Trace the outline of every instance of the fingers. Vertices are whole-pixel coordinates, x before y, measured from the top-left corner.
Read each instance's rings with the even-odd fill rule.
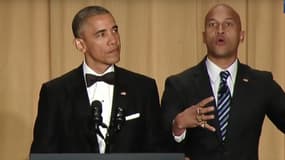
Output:
[[[209,97],[207,98],[206,98],[201,101],[196,105],[195,104],[196,112],[196,116],[195,116],[198,126],[209,130],[215,132],[215,128],[207,123],[207,121],[211,120],[215,118],[213,114],[210,114],[210,112],[213,112],[215,108],[212,106],[208,107],[204,107],[212,101],[214,100],[214,97]]]
[[[207,124],[207,121],[202,121],[201,123],[200,121],[200,126],[203,128],[205,128]]]
[[[214,119],[215,116],[213,115],[206,115],[202,114],[201,116],[201,120],[204,121],[206,121]]]
[[[205,128],[213,132],[217,131],[216,130],[215,128],[207,123],[206,122]]]
[[[206,105],[214,100],[214,97],[212,96],[207,98],[206,98],[201,101],[197,104],[197,106],[202,107],[202,108],[206,106]]]
[[[207,107],[203,107],[205,108],[199,107],[197,105],[196,111],[198,115],[201,115],[209,113],[213,111],[214,111],[215,108],[213,106]]]
[[[199,115],[197,114],[196,116],[197,126],[201,126],[199,127],[205,128],[211,131],[215,132],[216,130],[215,128],[207,123],[207,121],[214,119],[214,115],[209,115],[199,114]]]
[[[213,115],[207,115],[201,114],[197,114],[196,117],[197,122],[199,123],[205,121],[211,120],[215,118],[215,116]]]
[[[214,111],[215,108],[213,106],[205,107],[207,104],[214,100],[214,97],[209,97],[207,98],[206,98],[201,101],[196,105],[195,104],[196,109],[196,113],[199,115],[207,114],[208,113]]]
[[[213,112],[215,109],[215,107],[213,106],[207,106],[210,102],[214,100],[214,98],[213,97],[209,97],[204,99],[195,105],[191,106],[187,108],[182,112],[176,115],[175,119],[176,125],[173,127],[176,132],[176,128],[179,128],[179,130],[187,128],[191,128],[200,127],[206,128],[212,131],[213,129],[214,131],[213,127],[207,124],[207,121],[214,119],[215,117],[213,113]]]
[[[201,122],[200,123],[200,127],[203,128],[207,129],[213,132],[217,131],[216,130],[215,128],[207,123],[207,121],[203,121]]]

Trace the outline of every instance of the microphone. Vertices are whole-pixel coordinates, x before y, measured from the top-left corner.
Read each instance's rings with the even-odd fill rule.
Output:
[[[99,127],[102,126],[103,128],[107,128],[107,125],[103,123],[103,119],[101,113],[102,115],[102,105],[100,101],[96,100],[94,101],[93,101],[91,105],[93,113],[93,120],[95,133],[99,135],[103,140],[104,138],[104,137],[102,133],[101,132]]]
[[[115,133],[120,131],[122,128],[125,122],[125,112],[123,108],[119,107],[117,107],[115,111],[114,117],[112,117],[112,119],[110,127],[108,129],[105,140],[106,146],[106,148],[105,153],[109,153],[110,148],[109,144],[112,142],[114,137],[113,137]]]
[[[116,132],[120,131],[125,122],[125,116],[124,109],[120,107],[118,107],[117,110],[115,117],[115,130],[114,128],[115,132]]]

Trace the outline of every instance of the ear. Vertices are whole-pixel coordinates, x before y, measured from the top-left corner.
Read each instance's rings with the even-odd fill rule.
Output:
[[[83,40],[79,38],[75,38],[73,41],[73,42],[75,46],[80,52],[85,53],[86,49],[85,45]]]
[[[202,33],[203,43],[206,43],[206,35],[204,34],[206,34],[204,30]]]
[[[240,33],[240,42],[243,42],[245,37],[245,31],[242,30]]]

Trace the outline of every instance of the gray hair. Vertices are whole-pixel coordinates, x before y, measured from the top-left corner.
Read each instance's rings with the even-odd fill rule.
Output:
[[[73,34],[75,38],[80,38],[80,36],[81,28],[87,18],[91,16],[106,14],[112,14],[106,8],[99,6],[89,6],[80,10],[74,17],[72,23],[72,28]]]

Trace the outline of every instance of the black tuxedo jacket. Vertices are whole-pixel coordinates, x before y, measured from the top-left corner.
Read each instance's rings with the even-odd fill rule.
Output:
[[[207,122],[216,128],[216,132],[209,131],[200,127],[187,129],[186,138],[180,143],[176,143],[172,137],[172,142],[178,151],[184,152],[192,160],[258,160],[258,144],[263,122],[266,114],[274,124],[284,133],[285,131],[285,95],[281,88],[273,79],[271,73],[263,71],[258,71],[253,69],[246,65],[239,63],[231,104],[229,124],[227,130],[226,141],[222,142],[219,131],[217,119],[215,119]],[[165,126],[169,134],[171,134],[171,129],[172,121],[178,113],[190,106],[196,104],[206,97],[213,96],[211,86],[204,59],[201,63],[179,74],[167,78],[165,85],[165,89],[162,100],[162,109]],[[215,117],[218,117],[215,110]],[[215,105],[215,102],[209,105]]]
[[[82,64],[81,66],[66,74],[56,79],[50,81],[42,85],[40,93],[38,108],[38,113],[34,128],[34,137],[31,148],[31,153],[96,153],[99,151],[97,142],[97,138],[93,131],[93,127],[91,122],[92,116],[92,110],[90,106],[84,78]],[[106,147],[107,152],[155,152],[159,152],[160,137],[160,110],[158,93],[155,80],[142,75],[137,74],[115,66],[115,85],[114,90],[111,122],[113,118],[117,107],[123,108],[126,116],[139,113],[140,117],[125,122],[121,130],[110,134],[110,139],[109,143]]]

